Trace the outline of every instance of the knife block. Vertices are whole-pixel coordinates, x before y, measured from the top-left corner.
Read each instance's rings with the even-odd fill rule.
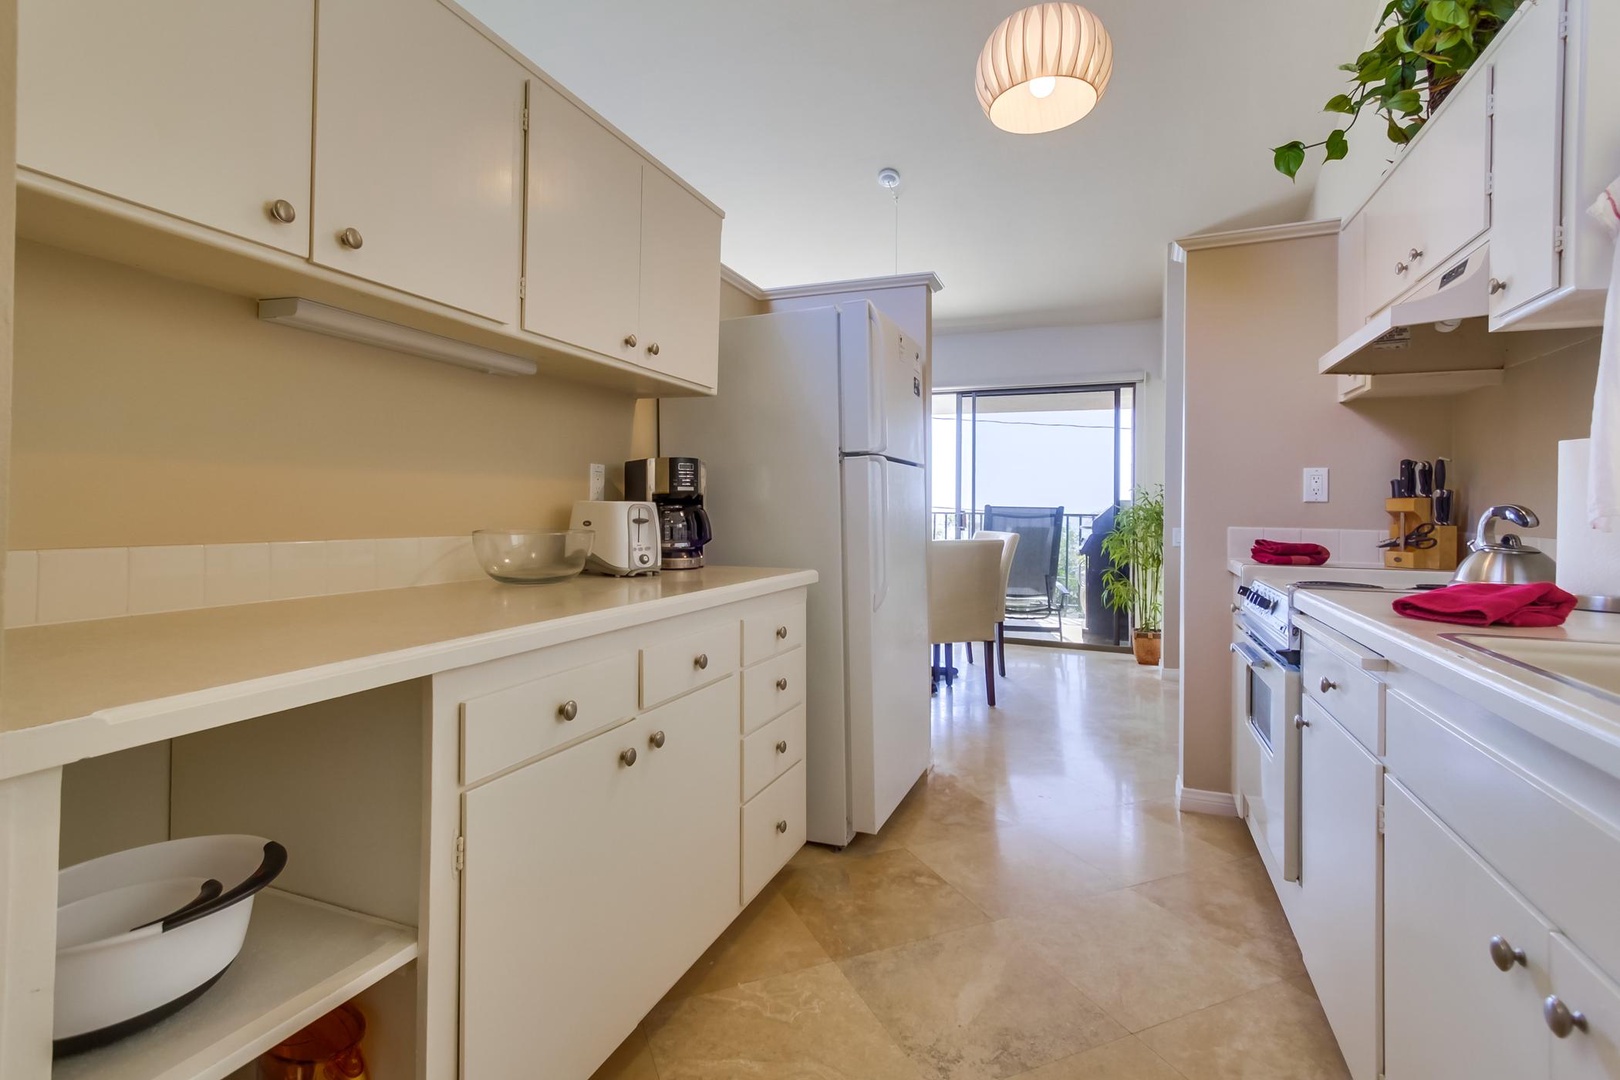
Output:
[[[1446,571],[1456,570],[1459,560],[1459,529],[1453,525],[1435,525],[1431,536],[1436,542],[1432,548],[1392,548],[1384,550],[1384,566],[1391,569]],[[1420,525],[1433,523],[1433,502],[1427,497],[1391,498],[1386,500],[1386,510],[1390,516],[1389,536],[1393,539],[1403,538]]]

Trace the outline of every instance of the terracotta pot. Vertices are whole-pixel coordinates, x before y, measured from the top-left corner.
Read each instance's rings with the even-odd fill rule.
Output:
[[[1138,631],[1133,632],[1133,652],[1138,664],[1147,666],[1158,665],[1161,659],[1162,647],[1162,635],[1160,631]]]

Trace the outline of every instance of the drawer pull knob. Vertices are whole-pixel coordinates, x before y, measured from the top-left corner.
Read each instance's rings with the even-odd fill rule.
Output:
[[[276,199],[269,205],[268,212],[272,219],[283,224],[290,224],[296,220],[296,211],[292,203],[284,199]]]
[[[1543,1012],[1546,1024],[1553,1034],[1560,1039],[1567,1038],[1574,1030],[1587,1031],[1589,1026],[1587,1019],[1583,1013],[1571,1010],[1558,996],[1552,995],[1545,999]]]
[[[776,630],[776,637],[780,640],[786,640],[789,634],[789,630],[787,626],[783,625],[778,627]]]
[[[1320,691],[1324,694],[1339,688],[1338,684],[1325,677],[1320,680]]]
[[[1310,726],[1310,722],[1301,715],[1296,715],[1293,722],[1296,729],[1301,731]]]
[[[1503,972],[1509,972],[1517,965],[1527,965],[1527,958],[1525,952],[1521,949],[1514,948],[1504,937],[1498,935],[1492,937],[1489,942],[1489,951],[1491,959],[1497,968]]]
[[[623,749],[618,757],[623,766],[628,767],[632,766],[636,763],[638,755],[635,747]]]
[[[1403,275],[1409,271],[1410,267],[1408,263],[1403,261],[1397,261],[1395,265],[1395,273],[1398,275]]]
[[[350,227],[341,231],[338,236],[339,241],[343,246],[352,250],[357,250],[363,247],[363,237],[357,229]]]
[[[777,679],[775,684],[778,691],[786,691],[788,687],[788,681],[786,677],[781,677]]]
[[[659,730],[652,733],[649,737],[649,745],[655,749],[661,749],[666,743],[665,731]]]
[[[788,829],[788,823],[786,819],[782,819],[777,822],[775,828],[779,834],[785,834]],[[1584,1025],[1584,1018],[1581,1023]]]
[[[656,341],[647,346],[646,350],[649,355],[656,356],[660,355],[660,346]]]
[[[779,754],[786,754],[788,750],[788,744],[786,740],[781,740],[776,743],[776,752]]]
[[[1424,257],[1424,253],[1423,249],[1418,248],[1411,248],[1408,256],[1409,260],[1415,261]]]
[[[626,347],[633,348],[637,345],[637,336],[634,334],[629,334],[624,339],[624,344]]]
[[[1489,279],[1488,288],[1489,294],[1494,296],[1507,290],[1508,286],[1508,282],[1504,280],[1493,278]]]
[[[557,711],[557,715],[560,720],[564,722],[570,722],[577,718],[578,712],[578,706],[577,701],[570,699],[558,707]]]
[[[694,666],[697,670],[706,670],[709,662],[708,658],[706,654],[700,654],[695,657],[693,662]]]

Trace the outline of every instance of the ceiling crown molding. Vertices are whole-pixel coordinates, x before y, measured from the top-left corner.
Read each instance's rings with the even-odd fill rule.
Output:
[[[721,269],[721,280],[742,292],[751,299],[758,301],[764,301],[768,299],[766,292],[752,281],[723,263]]]
[[[778,300],[851,292],[867,292],[885,289],[925,286],[932,292],[938,292],[944,287],[940,279],[934,272],[917,273],[828,282],[769,289],[763,290],[763,299]]]

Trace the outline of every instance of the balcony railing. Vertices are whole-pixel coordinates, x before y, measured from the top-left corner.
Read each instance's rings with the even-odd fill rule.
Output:
[[[1086,558],[1079,550],[1093,532],[1097,514],[1064,514],[1058,565],[1058,580],[1068,591],[1060,617],[1052,628],[1064,637],[1062,622],[1081,623],[1084,619]],[[953,539],[970,536],[982,526],[983,512],[933,509],[931,513],[931,534],[934,539]],[[1008,622],[1009,633],[1014,632],[1014,624]]]

